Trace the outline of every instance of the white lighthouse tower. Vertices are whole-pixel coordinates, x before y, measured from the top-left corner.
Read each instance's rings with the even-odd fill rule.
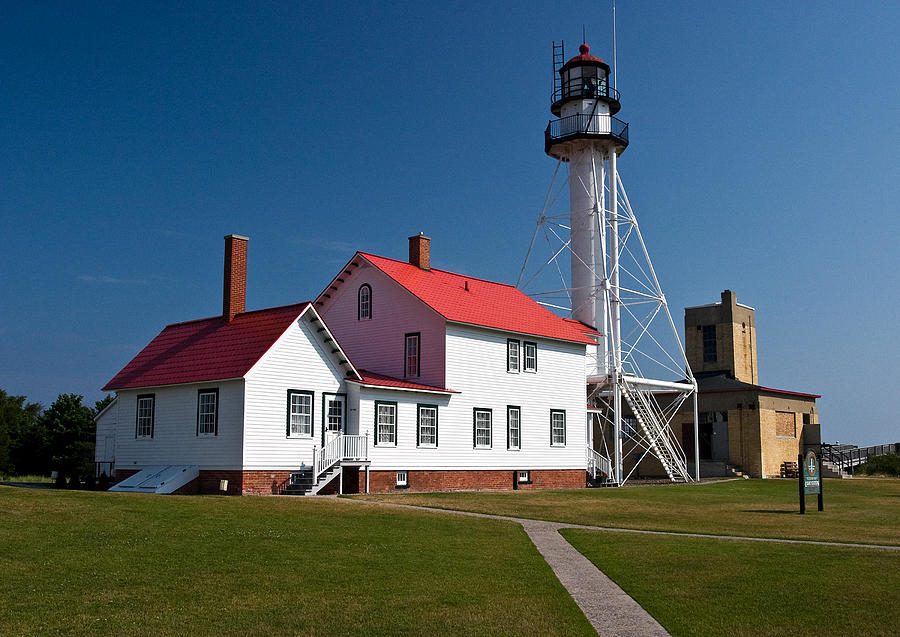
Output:
[[[621,108],[618,91],[610,83],[610,67],[582,43],[577,55],[566,61],[562,44],[554,44],[554,88],[550,110],[555,117],[545,129],[545,152],[551,157],[568,166],[568,226],[543,209],[534,237],[543,225],[549,225],[548,242],[551,235],[562,243],[545,264],[553,263],[561,270],[558,258],[568,247],[570,259],[570,281],[565,291],[571,302],[571,317],[599,331],[596,356],[589,356],[587,368],[589,415],[588,469],[599,467],[614,483],[623,484],[645,460],[653,459],[672,480],[690,480],[698,477],[696,406],[696,384],[618,171],[617,160],[629,144],[629,125],[615,116]],[[694,459],[687,459],[681,443],[687,434],[674,419],[681,405],[693,394],[694,400]],[[659,332],[659,326],[667,333],[668,342]],[[687,466],[693,460],[694,472]],[[567,309],[547,302],[556,309]]]
[[[612,262],[608,273],[605,267],[607,229],[601,221],[604,216],[607,187],[610,194],[610,235],[617,232],[615,167],[616,159],[628,146],[628,125],[614,116],[620,109],[618,92],[609,84],[610,67],[602,60],[591,54],[589,46],[584,42],[579,48],[579,54],[561,66],[555,79],[551,112],[560,119],[551,122],[545,134],[545,153],[569,164],[569,177],[572,317],[604,332],[609,321],[613,332],[618,325],[618,308],[614,297],[609,307],[603,291],[618,277],[618,270]],[[608,375],[611,363],[608,342],[601,341],[594,367],[588,370],[589,376]]]

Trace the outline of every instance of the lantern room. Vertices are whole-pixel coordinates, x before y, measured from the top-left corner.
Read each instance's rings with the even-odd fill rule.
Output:
[[[590,48],[586,43],[582,43],[579,49],[580,54],[572,58],[561,67],[559,71],[561,81],[558,87],[554,92],[551,112],[555,115],[560,116],[565,103],[572,100],[590,100],[597,99],[608,104],[609,114],[616,114],[620,109],[618,98],[618,92],[609,85],[610,68],[602,59],[590,54]]]

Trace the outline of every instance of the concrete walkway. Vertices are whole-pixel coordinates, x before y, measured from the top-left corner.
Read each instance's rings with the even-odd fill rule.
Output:
[[[340,498],[344,501],[424,511],[510,521],[521,525],[553,571],[599,634],[635,637],[650,637],[670,635],[654,618],[591,562],[567,542],[558,531],[562,528],[573,528],[600,531],[717,539],[721,540],[803,544],[898,551],[899,546],[751,537],[616,528],[536,520],[489,514],[376,501]]]
[[[603,635],[637,637],[666,637],[670,634],[644,609],[592,563],[565,540],[559,532],[560,528],[579,527],[577,525],[470,512],[365,500],[343,499],[342,500],[374,505],[508,521],[521,524],[528,535],[548,564],[597,632]]]
[[[527,534],[598,633],[605,635],[644,637],[669,636],[668,632],[644,609],[592,563],[564,539],[558,530],[566,525],[552,522],[525,520],[520,520]]]

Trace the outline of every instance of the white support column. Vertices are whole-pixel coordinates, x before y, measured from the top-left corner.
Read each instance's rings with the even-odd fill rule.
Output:
[[[365,478],[366,482],[365,491],[366,494],[369,494],[370,489],[369,476],[369,465],[366,465],[365,470]]]
[[[573,318],[596,328],[597,321],[594,311],[595,286],[596,282],[594,271],[596,262],[594,251],[595,218],[594,213],[596,206],[595,195],[597,188],[593,166],[594,151],[592,142],[586,141],[573,150],[569,162],[569,174],[572,300]]]
[[[339,495],[343,495],[343,467],[342,467],[339,462],[338,468],[339,472]]]
[[[623,475],[622,440],[622,366],[620,328],[619,287],[619,254],[618,217],[618,195],[616,153],[614,147],[610,150],[609,169],[610,217],[610,291],[610,307],[611,345],[613,362],[612,368],[613,404],[613,423],[615,451],[616,475],[617,482],[621,484]]]
[[[693,393],[693,404],[694,444],[695,480],[699,482],[700,478],[699,459],[699,444],[698,393],[696,387]]]

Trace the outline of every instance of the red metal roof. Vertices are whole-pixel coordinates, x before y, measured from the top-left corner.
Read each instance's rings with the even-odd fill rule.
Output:
[[[310,304],[302,303],[237,314],[230,324],[221,316],[168,325],[123,369],[103,387],[104,391],[229,379],[242,378]]]
[[[590,47],[586,43],[582,43],[579,48],[580,54],[571,58],[566,64],[567,66],[576,62],[583,61],[601,62],[605,64],[603,60],[589,53]]]
[[[527,296],[513,286],[484,280],[437,269],[424,270],[406,262],[364,253],[359,254],[449,321],[463,323],[530,335],[589,344],[596,343],[585,334],[597,332],[575,321],[568,321],[556,315]]]
[[[361,380],[351,379],[346,379],[350,382],[356,382],[365,385],[370,385],[387,388],[404,389],[445,393],[460,393],[453,390],[415,383],[385,375],[363,370],[358,370]]]

